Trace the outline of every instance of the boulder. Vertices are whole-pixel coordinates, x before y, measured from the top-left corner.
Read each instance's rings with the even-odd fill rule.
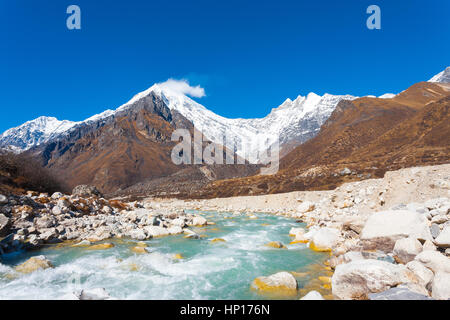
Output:
[[[61,192],[56,192],[52,194],[51,199],[56,200],[64,196]]]
[[[321,228],[312,236],[310,244],[310,248],[315,251],[319,251],[323,252],[332,250],[334,246],[338,243],[340,235],[340,231],[336,229],[332,228]]]
[[[314,290],[309,292],[305,296],[300,299],[301,300],[324,300],[324,299],[320,293]]]
[[[285,245],[279,241],[273,241],[266,244],[267,247],[276,248],[281,249],[279,248],[285,249],[286,247],[287,246],[283,246]]]
[[[449,248],[450,246],[450,225],[446,225],[439,235],[435,240],[435,244],[439,247],[444,248]]]
[[[430,232],[433,238],[437,238],[439,235],[441,231],[439,225],[435,223],[433,223],[430,228]]]
[[[432,270],[435,274],[438,272],[445,272],[450,273],[450,259],[441,253],[437,251],[423,251],[418,255],[416,256],[415,261],[417,261],[421,263],[426,267]]]
[[[15,267],[15,270],[19,272],[28,274],[41,269],[45,269],[52,268],[53,266],[49,260],[44,257],[46,256],[36,256],[29,259],[23,263]]]
[[[93,288],[95,289],[83,290],[82,290],[79,296],[80,301],[81,300],[107,300],[111,299],[111,297],[107,291],[103,288]]]
[[[372,293],[368,295],[369,300],[433,300],[429,296],[417,293],[406,288],[402,287],[398,287],[394,288],[391,288],[385,291],[377,293]]]
[[[0,205],[3,205],[8,203],[8,198],[5,196],[1,194],[0,195]]]
[[[167,231],[168,231],[170,235],[174,235],[183,233],[183,231],[182,227],[178,226],[172,226],[167,229]]]
[[[129,232],[130,239],[131,238],[137,240],[146,240],[148,237],[144,231],[145,230],[139,229],[134,229]]]
[[[373,213],[368,219],[361,233],[361,238],[363,245],[366,250],[380,249],[386,252],[391,252],[393,249],[396,241],[400,239],[409,237],[417,239],[421,241],[432,240],[427,219],[424,215],[416,212],[404,210],[390,210]]]
[[[334,296],[340,299],[367,299],[369,294],[385,291],[400,284],[416,280],[412,272],[402,265],[396,265],[383,261],[371,259],[353,261],[346,264],[341,264],[337,266],[335,272],[332,277],[332,292]]]
[[[7,235],[10,233],[11,223],[10,219],[3,214],[0,214],[0,237],[2,237]]]
[[[396,241],[393,251],[394,257],[398,263],[406,264],[414,259],[422,250],[422,244],[416,239],[409,237],[407,238],[400,239]]]
[[[158,226],[145,226],[144,229],[148,236],[151,237],[158,237],[165,236],[169,235],[169,231],[165,228]]]
[[[110,243],[103,243],[101,244],[93,245],[87,248],[90,250],[106,250],[114,247],[114,244]]]
[[[446,300],[450,299],[450,273],[446,272],[437,272],[434,277],[432,284],[432,297],[435,299],[442,300]]]
[[[418,261],[414,260],[406,264],[406,267],[413,272],[417,279],[419,284],[426,288],[431,282],[433,280],[434,274],[433,272]]]
[[[144,254],[148,253],[147,249],[145,247],[141,246],[136,246],[131,248],[131,251],[138,254]]]
[[[305,233],[305,229],[301,228],[291,228],[289,232],[289,235],[295,237],[297,237],[297,235],[303,235]]]
[[[195,216],[193,219],[192,225],[197,226],[203,226],[207,224],[207,220],[203,217],[199,216]]]
[[[84,185],[79,185],[74,188],[72,192],[72,195],[82,197],[90,197],[94,196],[99,197],[103,197],[99,190],[94,186]]]
[[[267,277],[259,277],[254,280],[251,286],[253,289],[263,293],[270,293],[283,295],[292,296],[297,294],[297,289],[298,285],[296,280],[294,276],[287,272],[281,272],[274,274]]]

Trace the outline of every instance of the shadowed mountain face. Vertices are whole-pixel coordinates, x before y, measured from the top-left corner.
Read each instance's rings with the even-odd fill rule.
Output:
[[[414,85],[392,99],[360,98],[353,101],[342,101],[324,124],[316,137],[299,146],[282,159],[279,172],[272,176],[258,176],[242,179],[236,179],[212,182],[202,193],[198,193],[198,197],[208,197],[285,192],[299,190],[330,189],[345,181],[381,176],[388,170],[418,165],[446,163],[450,161],[450,118],[449,114],[450,100],[450,85],[445,83],[431,83],[423,82]],[[347,167],[351,169],[349,174],[340,172]]]
[[[258,166],[242,165],[236,167],[232,166],[213,166],[199,165],[195,166],[175,165],[171,158],[172,149],[178,142],[171,141],[172,132],[176,129],[187,129],[193,136],[194,130],[193,124],[175,110],[170,110],[160,96],[150,93],[127,107],[97,121],[81,123],[73,128],[62,138],[33,148],[26,152],[41,161],[44,167],[49,168],[70,191],[76,185],[85,184],[96,185],[104,194],[123,194],[122,190],[130,187],[140,182],[133,190],[141,192],[148,191],[155,191],[159,184],[168,185],[176,181],[189,187],[193,185],[201,186],[215,179],[243,176],[257,173]],[[157,184],[150,182],[156,178]],[[204,146],[210,142],[203,142]]]
[[[171,133],[178,127],[193,129],[192,124],[179,114],[171,112],[161,99],[150,94],[146,99],[141,99],[129,108],[114,115],[93,123],[84,123],[74,128],[65,138],[40,146],[29,151],[40,159],[46,167],[51,168],[69,188],[79,184],[94,184],[104,192],[108,192],[127,187],[145,178],[158,177],[171,174],[180,169],[171,161],[170,154],[174,144],[171,140]]]

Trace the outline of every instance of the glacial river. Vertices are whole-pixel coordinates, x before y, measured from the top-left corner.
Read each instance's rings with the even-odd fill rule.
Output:
[[[328,258],[326,254],[313,252],[303,244],[288,245],[292,239],[289,235],[290,228],[304,226],[291,219],[263,214],[256,214],[257,219],[250,219],[248,215],[235,216],[230,213],[203,212],[203,216],[217,224],[201,228],[191,228],[202,235],[202,239],[186,239],[183,235],[158,238],[146,241],[150,254],[135,254],[130,249],[136,245],[136,241],[123,239],[108,242],[114,243],[116,247],[105,250],[90,250],[68,246],[50,246],[35,252],[16,254],[3,257],[0,267],[0,299],[60,299],[72,292],[83,289],[104,288],[113,297],[119,299],[257,299],[278,298],[265,296],[250,289],[251,282],[258,276],[266,276],[281,271],[290,271],[296,276],[300,289],[305,286],[316,290],[321,286],[317,282],[311,287],[318,275],[324,275],[323,262]],[[53,269],[40,270],[30,274],[18,274],[13,267],[36,255],[45,255],[54,265]],[[288,249],[277,249],[264,246],[271,241],[280,241],[286,245]],[[288,298],[297,299],[306,293],[299,290],[298,296]],[[210,242],[216,238],[223,238],[226,242]],[[184,259],[176,259],[175,254],[181,254]]]

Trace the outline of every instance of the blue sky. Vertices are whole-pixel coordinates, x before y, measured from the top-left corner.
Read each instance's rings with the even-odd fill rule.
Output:
[[[129,100],[133,95],[169,78],[186,79],[192,84],[205,88],[206,96],[197,100],[217,113],[229,117],[262,117],[284,101],[309,92],[362,95],[401,91],[416,82],[427,80],[450,64],[450,1],[446,0],[341,0],[288,1],[186,0],[126,0],[53,0],[0,0],[0,91],[1,105],[0,132],[42,115],[78,121],[109,108],[115,108]],[[82,29],[73,31],[66,29],[66,8],[73,3],[81,7]],[[366,9],[371,3],[380,6],[382,15],[381,30],[367,30],[366,25]]]

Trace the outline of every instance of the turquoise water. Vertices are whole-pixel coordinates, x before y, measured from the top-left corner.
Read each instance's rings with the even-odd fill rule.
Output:
[[[265,276],[281,271],[303,271],[312,265],[321,263],[326,259],[326,255],[309,250],[304,244],[288,245],[291,240],[288,234],[291,227],[304,226],[290,219],[257,213],[257,219],[251,219],[246,215],[234,216],[230,213],[203,212],[203,216],[217,224],[201,228],[192,229],[205,237],[198,239],[185,239],[182,235],[146,240],[150,254],[135,254],[130,250],[137,242],[132,240],[122,240],[110,241],[116,245],[112,249],[96,251],[70,247],[49,247],[36,252],[21,254],[4,258],[0,270],[0,299],[58,299],[76,290],[103,287],[114,297],[120,299],[264,299],[269,298],[251,290],[250,285],[253,279],[259,276]],[[13,267],[34,255],[45,255],[56,268],[37,271],[31,274],[25,275],[15,273]],[[264,246],[271,241],[282,241],[289,249],[277,249]],[[307,277],[301,276],[297,279],[301,288],[308,281]],[[223,238],[226,242],[210,243],[213,238]],[[183,254],[184,260],[174,259],[174,254]]]

